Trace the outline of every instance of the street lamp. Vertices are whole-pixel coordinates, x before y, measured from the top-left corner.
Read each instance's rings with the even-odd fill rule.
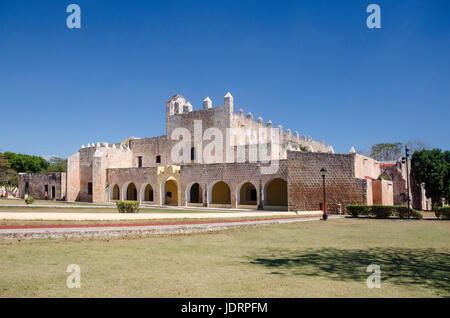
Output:
[[[326,168],[322,168],[320,171],[323,179],[323,215],[323,220],[325,220],[326,221],[328,217],[327,214],[326,194],[325,185],[325,177],[327,172]]]
[[[410,220],[410,186],[409,169],[409,153],[410,149],[405,144],[405,159],[406,163],[407,181],[407,185],[408,203],[408,220]]]

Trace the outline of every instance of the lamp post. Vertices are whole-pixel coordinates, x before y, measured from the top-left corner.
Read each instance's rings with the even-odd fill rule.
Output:
[[[323,181],[323,216],[323,220],[325,220],[326,221],[328,217],[327,214],[326,194],[325,185],[325,178],[327,171],[325,168],[323,168],[320,170]]]
[[[405,157],[402,158],[402,162],[406,164],[407,185],[407,191],[408,209],[408,220],[410,220],[410,187],[409,168],[409,153],[410,149],[405,144]]]

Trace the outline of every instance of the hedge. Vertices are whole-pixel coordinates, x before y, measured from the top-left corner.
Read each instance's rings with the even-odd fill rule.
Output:
[[[450,206],[438,207],[437,205],[434,209],[435,214],[438,219],[450,219]]]
[[[35,200],[32,196],[28,196],[25,200],[25,202],[28,206],[28,204],[33,204]]]
[[[117,208],[119,213],[135,213],[139,212],[139,207],[140,203],[137,201],[117,201],[116,204]]]
[[[351,205],[347,205],[346,207],[350,214],[355,217],[358,217],[358,215],[368,215],[370,211],[370,207],[365,205],[349,204]]]
[[[397,212],[397,215],[401,218],[407,218],[408,216],[408,207],[406,206],[394,206]],[[418,219],[422,219],[423,217],[422,213],[421,213],[416,210],[411,208],[410,211],[411,217],[414,218]]]
[[[396,206],[374,205],[370,206],[362,205],[352,204],[346,206],[347,209],[352,216],[357,217],[361,215],[366,216],[374,217],[382,219],[383,218],[387,218],[393,216],[395,217],[406,218],[408,217],[408,206]],[[420,219],[423,217],[421,213],[411,208],[410,211],[411,218]]]

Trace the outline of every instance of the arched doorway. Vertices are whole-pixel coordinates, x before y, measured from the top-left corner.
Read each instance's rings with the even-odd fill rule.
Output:
[[[126,191],[127,197],[126,195],[126,200],[135,201],[137,200],[137,191],[136,187],[134,183],[130,183],[127,188],[127,193]]]
[[[225,182],[221,181],[215,183],[212,188],[211,191],[211,204],[216,206],[225,207],[231,207],[231,202],[230,187]]]
[[[162,197],[163,195],[163,200],[162,204],[169,205],[173,205],[178,206],[178,186],[176,180],[172,179],[169,179],[163,184],[162,189],[163,190]]]
[[[237,205],[239,205],[242,207],[246,206],[250,206],[250,208],[258,206],[257,205],[257,191],[255,186],[250,182],[246,182],[238,189],[237,196]]]
[[[149,184],[147,184],[143,190],[143,193],[141,193],[141,197],[143,201],[153,202],[154,200],[154,192],[152,186]]]
[[[120,194],[119,187],[118,185],[114,185],[113,187],[112,194],[112,200],[120,200]]]
[[[198,206],[201,206],[203,202],[202,189],[198,183],[193,183],[187,190],[187,203],[190,204]]]
[[[264,194],[265,192],[264,209],[287,210],[288,203],[287,186],[287,182],[283,179],[277,178],[272,180],[266,184]]]

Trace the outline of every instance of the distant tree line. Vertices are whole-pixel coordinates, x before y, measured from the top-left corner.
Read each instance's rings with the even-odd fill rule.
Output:
[[[48,161],[39,156],[35,156],[10,152],[0,153],[0,186],[4,186],[8,188],[13,188],[18,186],[18,173],[28,173],[51,172],[66,172],[66,160],[62,158],[54,156],[49,159]]]

